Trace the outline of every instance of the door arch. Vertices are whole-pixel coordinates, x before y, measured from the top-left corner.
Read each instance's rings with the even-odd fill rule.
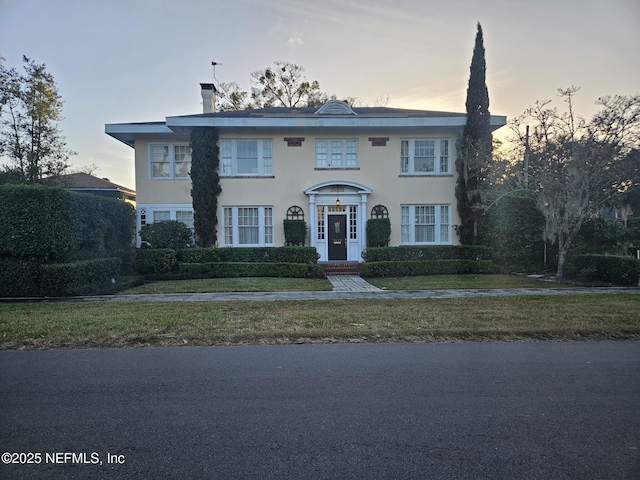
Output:
[[[361,253],[366,246],[366,224],[368,195],[372,193],[372,189],[364,185],[347,181],[330,181],[314,185],[303,191],[309,198],[309,207],[310,217],[309,226],[311,246],[315,246],[320,256],[320,261],[362,261]],[[335,233],[336,223],[340,224],[340,235]],[[329,228],[333,228],[330,238]],[[341,244],[332,242],[345,242]]]

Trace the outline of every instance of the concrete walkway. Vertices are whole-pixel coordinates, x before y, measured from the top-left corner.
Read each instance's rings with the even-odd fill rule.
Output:
[[[326,278],[331,282],[334,292],[357,292],[380,291],[380,289],[370,284],[360,277],[353,275],[327,275]]]

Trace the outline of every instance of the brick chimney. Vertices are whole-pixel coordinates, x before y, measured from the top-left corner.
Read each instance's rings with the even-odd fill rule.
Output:
[[[203,103],[203,114],[211,113],[215,113],[215,109],[216,95],[217,91],[214,84],[210,83],[200,83],[201,88],[201,92]]]

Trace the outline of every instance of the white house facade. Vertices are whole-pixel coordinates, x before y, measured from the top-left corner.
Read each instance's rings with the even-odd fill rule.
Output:
[[[373,217],[388,216],[391,223],[391,245],[438,245],[459,243],[454,226],[459,222],[455,197],[456,140],[466,121],[466,114],[375,107],[353,108],[340,101],[330,101],[319,108],[272,108],[231,112],[213,112],[215,88],[210,84],[201,84],[205,108],[202,114],[167,117],[164,122],[106,124],[105,133],[134,148],[137,201],[137,228],[152,221],[179,220],[193,228],[190,170],[191,150],[189,145],[190,131],[196,127],[215,127],[219,137],[221,194],[218,198],[219,205],[217,235],[220,246],[238,247],[255,246],[280,246],[285,244],[283,219],[304,219],[308,227],[308,245],[316,247],[322,261],[362,261],[361,253],[366,247],[366,221]],[[507,123],[505,116],[491,116],[491,127],[494,131]]]

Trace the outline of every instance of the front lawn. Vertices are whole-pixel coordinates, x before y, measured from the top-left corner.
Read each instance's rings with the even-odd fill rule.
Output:
[[[35,349],[202,345],[366,342],[381,342],[591,340],[617,339],[640,340],[640,294],[596,294],[590,295],[496,297],[449,299],[346,300],[226,302],[70,302],[12,303],[0,304],[0,349]]]
[[[450,289],[499,289],[522,288],[562,288],[568,286],[563,284],[549,282],[533,278],[514,275],[471,275],[440,275],[424,276],[377,278],[367,278],[366,280],[377,287],[392,290],[427,290]]]
[[[263,292],[286,291],[330,291],[333,287],[327,279],[313,279],[266,277],[234,277],[232,278],[219,278],[184,280],[156,281],[122,291],[118,294],[162,294],[185,293],[216,293],[239,292]]]

